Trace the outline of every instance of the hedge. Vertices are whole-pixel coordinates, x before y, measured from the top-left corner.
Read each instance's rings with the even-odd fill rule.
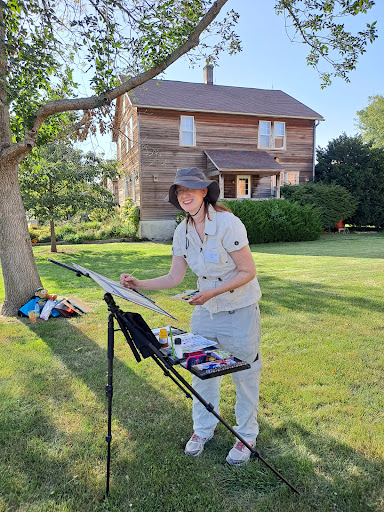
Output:
[[[321,223],[324,230],[335,228],[337,222],[351,217],[354,213],[358,203],[350,192],[345,188],[336,184],[314,183],[309,183],[300,185],[284,185],[281,189],[281,193],[284,198],[292,202],[296,202],[302,206],[307,205],[315,209],[319,217]]]
[[[308,241],[318,239],[323,230],[317,213],[310,206],[304,206],[284,200],[278,199],[255,201],[244,199],[242,200],[222,201],[244,224],[247,230],[249,242],[253,244],[285,241],[289,242],[298,241]]]

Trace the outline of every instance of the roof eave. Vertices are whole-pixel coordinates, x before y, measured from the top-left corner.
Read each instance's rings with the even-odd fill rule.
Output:
[[[281,114],[279,115],[263,113],[249,113],[233,111],[229,111],[219,110],[220,111],[205,109],[192,109],[171,107],[167,107],[141,104],[136,103],[131,105],[138,108],[145,108],[150,109],[171,111],[192,112],[220,114],[235,115],[239,115],[255,117],[275,118],[300,119],[317,121],[324,121],[325,119],[320,116],[301,116]]]

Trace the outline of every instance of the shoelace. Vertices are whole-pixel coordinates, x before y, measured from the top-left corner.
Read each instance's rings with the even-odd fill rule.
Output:
[[[236,449],[239,451],[243,452],[245,448],[246,449],[249,449],[240,441],[238,441],[235,446],[235,450]],[[249,445],[252,446],[253,448],[253,445]]]
[[[235,446],[235,450],[236,448],[237,450],[242,452],[244,450],[245,446],[241,441],[238,441]]]

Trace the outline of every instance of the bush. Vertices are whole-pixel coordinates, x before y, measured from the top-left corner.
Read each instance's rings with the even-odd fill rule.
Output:
[[[181,211],[177,214],[176,221],[176,225],[178,225],[182,222],[183,222],[186,217],[186,213],[185,211]]]
[[[139,206],[135,204],[131,198],[127,198],[122,208],[121,216],[131,225],[135,233],[138,231],[140,218],[140,210]]]
[[[84,239],[84,236],[80,233],[67,233],[63,238],[64,241],[75,244],[83,243]]]
[[[296,202],[302,206],[309,206],[316,210],[324,230],[335,228],[337,221],[347,219],[353,215],[356,209],[358,203],[350,192],[342,186],[336,184],[314,183],[308,183],[300,185],[284,185],[281,189],[281,193],[284,198],[292,202]]]
[[[249,242],[252,244],[285,241],[289,242],[296,241],[306,241],[318,239],[322,231],[322,227],[317,213],[310,206],[300,206],[299,204],[279,199],[260,201],[245,200],[227,201],[222,202],[229,207],[234,214],[241,219],[247,230]]]

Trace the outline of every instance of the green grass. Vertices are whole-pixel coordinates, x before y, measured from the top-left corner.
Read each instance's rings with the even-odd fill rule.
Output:
[[[111,489],[109,502],[102,501],[105,487],[107,402],[105,392],[107,369],[106,344],[107,312],[102,290],[94,283],[45,261],[48,256],[68,264],[76,262],[117,280],[122,271],[134,272],[137,277],[154,277],[169,270],[171,245],[147,243],[60,246],[58,255],[50,255],[46,246],[34,248],[44,287],[61,296],[75,295],[93,308],[87,316],[65,320],[61,318],[31,325],[27,319],[1,319],[0,329],[0,511],[35,512],[93,511],[236,512],[377,511],[384,510],[384,400],[383,396],[384,378],[384,237],[380,235],[328,235],[315,242],[258,245],[252,247],[262,291],[262,355],[264,366],[261,383],[259,451],[261,455],[301,491],[298,497],[256,459],[243,468],[230,468],[224,461],[234,439],[222,425],[199,458],[186,458],[182,450],[192,431],[191,403],[150,359],[137,365],[121,334],[117,332],[115,347]],[[172,293],[195,286],[195,276],[189,271],[179,290],[148,292],[149,296],[180,320],[172,324],[188,330],[191,307],[168,298]],[[233,408],[235,399],[231,378],[224,378],[221,414],[230,424],[235,424]],[[140,311],[151,327],[164,325],[164,318],[150,311]],[[139,311],[138,307],[118,301],[123,310]],[[5,296],[1,283],[0,300]]]

